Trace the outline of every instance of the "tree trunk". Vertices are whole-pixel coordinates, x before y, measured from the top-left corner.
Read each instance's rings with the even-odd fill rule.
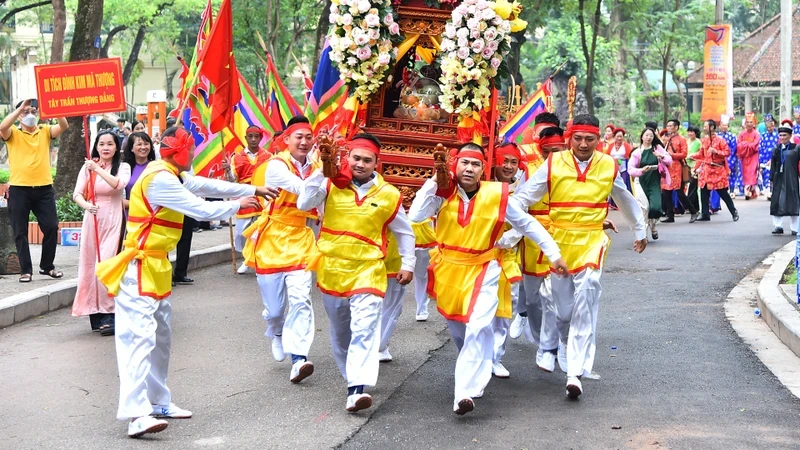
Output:
[[[138,29],[135,39],[124,68],[122,76],[123,76],[123,85],[128,85],[136,65],[138,58],[146,33],[146,27],[142,24]]]
[[[570,75],[562,71],[557,74],[553,79],[553,101],[556,115],[558,116],[563,125],[568,121],[569,111],[567,97],[568,82]],[[578,90],[576,94],[576,99],[573,112],[576,115],[588,113],[588,104],[586,96],[582,91]]]
[[[14,235],[10,223],[9,208],[3,206],[0,210],[0,236],[0,275],[4,275],[17,274],[21,273],[21,269],[14,241]]]
[[[663,125],[666,126],[666,123],[669,118],[669,102],[666,85],[667,73],[671,64],[671,53],[673,42],[673,38],[676,27],[676,23],[674,20],[671,26],[671,34],[668,40],[665,52],[663,56],[662,65],[662,96],[663,118]],[[675,0],[675,11],[679,11],[681,4],[680,0]]]
[[[82,127],[83,117],[68,117],[69,128],[59,137],[59,155],[57,165],[57,176],[54,183],[57,198],[65,195],[72,191],[80,169],[84,163],[86,153]],[[94,46],[95,37],[99,37],[103,16],[104,0],[79,0],[75,14],[75,23],[72,43],[70,47],[69,60],[74,61],[88,60],[97,58],[98,53]]]
[[[51,48],[51,52],[50,63],[55,63],[63,61],[64,40],[66,25],[66,13],[65,0],[52,0],[53,10],[53,25],[54,27]]]
[[[584,90],[587,104],[587,109],[589,114],[594,114],[593,90],[594,72],[594,62],[596,50],[596,45],[598,34],[602,0],[597,0],[596,8],[593,18],[594,23],[591,26],[592,34],[591,47],[588,46],[585,25],[584,13],[586,0],[579,0],[579,18],[581,38],[581,44],[587,68],[586,85]]]
[[[520,70],[521,48],[526,41],[525,31],[512,33],[512,38],[516,39],[512,41],[510,51],[507,58],[508,69],[510,74],[517,85],[521,84],[525,81],[522,76]],[[506,99],[509,105],[512,103],[512,99]]]
[[[120,25],[113,28],[109,31],[107,35],[104,43],[100,51],[100,58],[107,58],[109,54],[109,50],[115,35],[119,33],[128,29],[128,26],[124,25]]]
[[[318,68],[321,55],[326,37],[330,26],[329,15],[330,7],[331,9],[332,0],[326,0],[316,28],[315,47],[312,62],[312,70],[309,75],[315,79]]]

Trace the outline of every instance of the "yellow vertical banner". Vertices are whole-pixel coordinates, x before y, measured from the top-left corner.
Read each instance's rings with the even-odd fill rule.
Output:
[[[733,117],[733,69],[731,25],[712,25],[705,28],[706,34],[704,48],[704,73],[703,96],[701,116],[701,120],[711,119],[718,122],[723,114]]]

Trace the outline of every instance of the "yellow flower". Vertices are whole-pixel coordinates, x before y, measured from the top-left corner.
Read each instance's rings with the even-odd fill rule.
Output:
[[[519,18],[517,18],[510,22],[511,26],[511,32],[518,32],[523,30],[527,27],[528,23],[524,20]]]
[[[508,19],[512,12],[512,4],[505,0],[498,0],[494,2],[494,11],[501,19],[506,20]]]

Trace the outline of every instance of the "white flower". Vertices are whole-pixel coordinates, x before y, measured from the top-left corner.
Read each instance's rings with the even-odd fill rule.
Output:
[[[484,10],[488,8],[489,8],[489,3],[485,0],[476,0],[475,2],[478,9],[480,10]]]
[[[339,10],[338,11],[338,6],[334,4],[332,4],[330,8],[330,12],[338,14]]]
[[[499,29],[505,34],[509,33],[511,29],[511,26],[509,21],[501,21],[500,26],[499,24]]]
[[[370,40],[375,40],[379,39],[380,35],[380,33],[379,29],[375,28],[373,28],[368,32],[368,36]]]
[[[479,2],[477,1],[479,0],[465,0],[464,3],[464,4],[469,5],[474,5]]]
[[[491,41],[495,40],[498,36],[497,28],[491,27],[487,29],[486,29],[484,33],[484,36],[487,41]]]
[[[339,42],[340,48],[345,49],[349,48],[353,43],[352,39],[349,36],[345,35],[339,39]]]
[[[462,27],[457,30],[456,35],[459,39],[466,39],[469,35],[469,29],[465,28]]]
[[[352,25],[353,21],[353,18],[351,14],[345,13],[347,14],[345,14],[341,16],[342,24],[345,25]]]
[[[349,66],[355,66],[358,62],[357,58],[350,56],[352,57],[348,57],[346,61]]]
[[[445,37],[452,39],[456,36],[456,27],[451,23],[447,23],[445,27],[445,31],[444,33]]]
[[[480,20],[474,17],[473,17],[467,20],[467,27],[470,31],[473,30],[477,30],[479,26]]]
[[[483,39],[476,39],[476,40],[472,42],[471,46],[472,50],[476,53],[481,53],[485,47],[485,43]]]
[[[500,66],[501,62],[501,60],[497,58],[492,58],[490,62],[490,66],[494,69],[496,69]]]
[[[358,0],[357,5],[356,3],[357,8],[360,13],[365,13],[370,10],[372,6],[370,1],[368,0]]]
[[[494,10],[489,8],[485,9],[481,12],[481,19],[488,21],[493,19],[497,16]]]
[[[477,9],[475,5],[471,5],[467,7],[467,13],[470,15],[475,15],[477,10]]]
[[[459,38],[457,42],[459,48],[464,48],[469,46],[469,40],[466,38]]]
[[[372,14],[368,14],[364,17],[366,22],[369,27],[379,27],[381,23],[380,18],[378,15]]]
[[[470,51],[468,47],[462,47],[457,51],[457,55],[460,59],[464,60],[470,57]]]
[[[370,41],[369,37],[365,34],[360,34],[358,35],[354,35],[354,41],[357,46],[361,46],[365,45]]]
[[[454,9],[453,14],[460,14],[458,15],[463,16],[467,15],[467,6],[464,4],[460,5]]]
[[[381,65],[388,65],[390,62],[391,58],[389,54],[387,53],[380,53],[377,60],[377,63]]]
[[[442,51],[445,52],[450,52],[455,50],[456,46],[455,42],[449,39],[444,38],[440,46]]]
[[[473,59],[471,58],[467,58],[464,62],[464,66],[467,68],[471,68],[474,67],[475,63]]]

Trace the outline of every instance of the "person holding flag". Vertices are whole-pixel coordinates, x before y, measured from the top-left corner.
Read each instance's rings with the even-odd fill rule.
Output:
[[[168,424],[161,418],[190,418],[193,414],[171,402],[171,393],[166,384],[170,355],[172,310],[170,301],[172,269],[167,254],[174,249],[181,235],[184,214],[198,220],[218,220],[228,218],[242,208],[254,207],[259,203],[254,195],[276,198],[278,192],[272,188],[237,184],[188,175],[195,147],[190,134],[182,128],[172,127],[164,131],[161,146],[161,159],[148,165],[131,191],[126,237],[121,253],[96,265],[97,277],[115,299],[115,340],[120,382],[120,395],[117,419],[129,419],[128,436],[133,438],[165,430]],[[237,201],[206,202],[198,196],[242,197]]]

